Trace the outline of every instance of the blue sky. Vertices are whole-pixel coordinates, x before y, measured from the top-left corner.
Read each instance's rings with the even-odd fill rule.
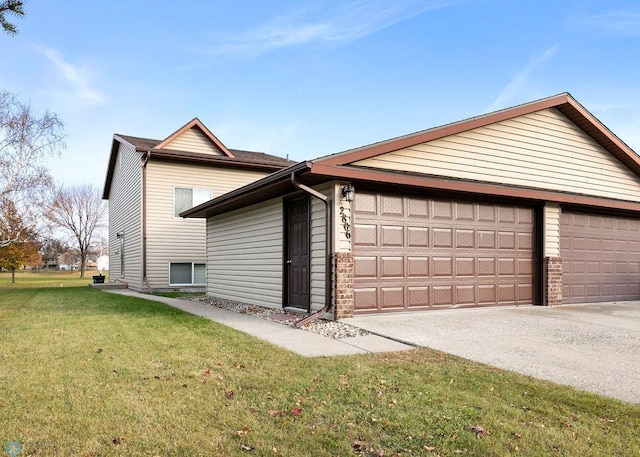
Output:
[[[637,1],[543,0],[481,0],[259,1],[68,1],[26,0],[26,17],[15,21],[21,33],[16,37],[0,34],[0,88],[9,90],[40,112],[46,108],[59,114],[65,123],[67,149],[50,165],[57,181],[66,185],[86,183],[102,186],[113,133],[163,139],[197,115],[225,145],[231,148],[255,150],[304,160],[394,137],[567,91],[636,151],[640,151],[640,5]]]

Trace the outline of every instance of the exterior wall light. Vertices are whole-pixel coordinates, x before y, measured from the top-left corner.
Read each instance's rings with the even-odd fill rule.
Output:
[[[119,239],[124,237],[124,231],[120,232],[117,232],[115,237]]]
[[[342,187],[342,195],[345,201],[350,202],[352,202],[354,197],[354,189],[352,185],[353,184],[347,184]]]

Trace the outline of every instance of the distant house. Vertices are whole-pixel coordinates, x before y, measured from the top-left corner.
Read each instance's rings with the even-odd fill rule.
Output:
[[[305,311],[332,311],[335,318],[364,314],[450,308],[640,300],[640,157],[567,93],[298,164],[184,212],[183,217],[207,219],[207,293],[220,298],[275,307],[290,307]]]
[[[206,229],[204,220],[186,220],[179,217],[178,213],[261,178],[291,164],[289,160],[262,153],[229,149],[212,134],[196,117],[163,140],[158,140],[114,134],[102,199],[108,200],[109,214],[109,281],[126,282],[131,289],[163,289],[189,287],[203,287],[205,283],[205,267]]]

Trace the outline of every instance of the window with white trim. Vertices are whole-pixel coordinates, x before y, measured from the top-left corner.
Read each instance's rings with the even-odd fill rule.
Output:
[[[170,263],[169,280],[169,285],[197,285],[202,286],[206,284],[206,271],[205,264],[201,263],[191,263],[185,262],[183,263]]]
[[[202,189],[179,187],[174,187],[174,217],[179,217],[180,213],[189,209],[212,199],[212,192],[208,189]]]

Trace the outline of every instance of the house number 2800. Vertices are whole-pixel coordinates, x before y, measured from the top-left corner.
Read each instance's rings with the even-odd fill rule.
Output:
[[[343,229],[344,227],[345,237],[350,240],[350,227],[349,218],[345,213],[345,209],[342,205],[340,208],[340,216],[342,223]]]

